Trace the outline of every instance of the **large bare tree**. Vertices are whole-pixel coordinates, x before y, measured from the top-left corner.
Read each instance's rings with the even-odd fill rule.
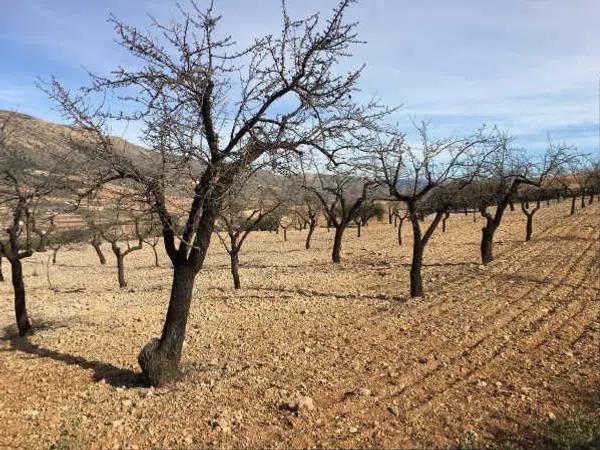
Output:
[[[161,221],[165,248],[174,268],[171,296],[161,337],[150,341],[141,351],[138,362],[152,385],[160,385],[177,378],[195,278],[203,265],[223,197],[240,172],[259,159],[277,160],[301,152],[304,147],[316,149],[331,159],[343,144],[337,137],[388,112],[371,102],[360,106],[353,98],[362,68],[345,73],[338,68],[339,61],[348,57],[358,41],[355,23],[347,23],[345,14],[352,0],[342,0],[325,21],[318,13],[298,20],[289,17],[283,2],[281,32],[256,38],[246,47],[239,46],[220,30],[221,17],[210,7],[204,11],[193,1],[179,8],[179,17],[166,24],[153,22],[151,31],[138,29],[112,17],[118,43],[139,62],[129,68],[118,67],[107,76],[94,76],[91,86],[72,93],[54,79],[46,89],[74,124],[88,131],[88,157],[104,170],[97,171],[95,179],[90,178],[90,187],[119,179],[131,179],[146,197]],[[117,149],[116,140],[109,138],[107,129],[112,119],[135,120],[143,123],[145,142],[154,151],[141,162]],[[177,234],[171,217],[176,212],[186,217],[182,232]],[[177,193],[188,202],[175,208],[167,199]],[[106,97],[114,101],[104,107],[102,103]]]

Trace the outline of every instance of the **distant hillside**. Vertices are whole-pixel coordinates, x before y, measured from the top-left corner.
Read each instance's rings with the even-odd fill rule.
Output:
[[[26,153],[26,158],[42,165],[49,162],[49,155],[60,155],[72,153],[77,150],[71,144],[71,140],[78,138],[82,132],[75,127],[48,122],[22,113],[0,110],[0,123],[10,116],[9,129],[13,145]],[[124,155],[140,164],[150,164],[157,157],[146,149],[118,137],[112,137],[116,149]]]
[[[74,127],[48,122],[22,113],[0,110],[0,123],[10,116],[8,127],[12,147],[18,150],[25,160],[31,161],[33,167],[53,167],[55,157],[69,156],[69,159],[77,161],[81,164],[87,164],[86,159],[80,152],[74,142],[81,142],[82,131]],[[129,142],[119,137],[112,137],[116,150],[127,158],[134,161],[136,165],[150,167],[159,162],[159,155],[147,149]],[[260,171],[252,182],[248,184],[247,188],[259,195],[258,186],[268,186],[277,190],[282,188],[283,184],[282,176],[266,171]],[[189,177],[187,171],[181,178],[181,191],[173,193],[173,203],[182,207],[190,201],[189,184],[185,185]],[[60,215],[56,221],[60,229],[74,229],[84,225],[81,217],[77,214]],[[114,192],[116,186],[109,190],[100,196],[101,203],[108,207],[112,202],[110,191]],[[56,201],[65,203],[63,199],[56,199]],[[0,216],[5,215],[1,207]],[[5,221],[0,217],[0,223]]]

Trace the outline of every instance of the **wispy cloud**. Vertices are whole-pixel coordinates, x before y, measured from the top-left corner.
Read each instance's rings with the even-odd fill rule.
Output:
[[[600,30],[595,22],[600,15],[600,2],[588,0],[508,0],[501,2],[484,2],[476,0],[401,2],[390,0],[364,0],[351,8],[351,19],[359,21],[360,36],[368,43],[357,48],[347,66],[367,63],[362,82],[364,98],[375,96],[392,105],[404,104],[396,119],[408,125],[407,117],[430,118],[438,132],[469,132],[483,123],[494,123],[513,132],[527,148],[538,149],[544,145],[548,131],[557,139],[570,141],[589,151],[597,148],[598,80],[600,73]],[[12,105],[47,117],[55,115],[41,96],[30,89],[36,76],[55,74],[73,85],[84,83],[86,75],[81,65],[100,73],[132,60],[114,44],[112,30],[106,19],[110,12],[141,27],[148,23],[146,12],[164,20],[176,14],[175,2],[155,0],[84,2],[73,0],[56,0],[52,2],[5,0],[4,13],[0,18],[0,108]],[[222,27],[243,45],[267,30],[276,32],[280,27],[279,0],[248,2],[244,0],[218,0],[215,7],[223,13]],[[334,0],[288,0],[289,14],[304,16],[320,9],[326,14],[338,1]]]

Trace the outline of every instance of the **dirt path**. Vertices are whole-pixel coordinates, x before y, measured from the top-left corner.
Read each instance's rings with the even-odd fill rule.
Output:
[[[252,236],[241,262],[242,291],[231,290],[226,257],[215,241],[206,269],[198,281],[185,350],[186,379],[171,387],[153,391],[137,385],[135,361],[139,347],[151,336],[159,333],[166,304],[170,274],[166,263],[159,269],[150,268],[151,251],[128,267],[130,291],[118,292],[112,267],[97,267],[91,249],[72,250],[59,256],[62,265],[51,269],[58,292],[48,291],[40,264],[29,261],[26,269],[32,315],[41,329],[30,340],[10,339],[12,315],[9,302],[0,303],[0,324],[8,334],[0,343],[0,446],[30,448],[54,446],[59,448],[238,447],[446,447],[454,445],[468,432],[475,432],[479,443],[512,441],[525,446],[535,445],[539,428],[551,418],[578,408],[589,408],[597,385],[598,311],[598,208],[588,208],[569,218],[567,203],[539,210],[533,241],[522,243],[523,221],[519,212],[509,214],[497,237],[496,261],[486,267],[478,265],[477,256],[480,223],[458,214],[450,219],[447,233],[436,233],[426,253],[425,288],[428,294],[421,300],[406,299],[410,236],[408,226],[403,248],[397,247],[395,231],[390,225],[370,225],[360,240],[349,229],[342,266],[334,267],[328,262],[331,235],[319,229],[311,252],[302,251],[303,234],[294,232],[285,244],[274,234],[263,233]],[[280,406],[299,395],[311,396],[316,408],[295,414]],[[9,297],[10,288],[0,285],[0,296]]]

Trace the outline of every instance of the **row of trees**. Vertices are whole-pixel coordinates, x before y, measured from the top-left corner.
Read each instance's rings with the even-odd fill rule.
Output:
[[[344,72],[340,63],[351,56],[352,48],[360,43],[355,24],[344,19],[352,0],[342,0],[325,21],[317,13],[303,19],[290,19],[283,4],[281,31],[256,39],[244,48],[219,31],[220,17],[210,8],[203,10],[193,1],[180,9],[180,17],[167,24],[151,23],[156,32],[138,29],[111,17],[118,43],[138,62],[111,71],[107,76],[93,75],[89,85],[73,92],[54,79],[41,86],[73,126],[68,137],[68,149],[50,171],[48,165],[23,164],[20,174],[4,169],[2,179],[11,192],[0,202],[12,214],[5,241],[0,249],[21,281],[15,284],[15,306],[20,334],[26,334],[32,328],[26,316],[20,261],[31,254],[32,219],[46,202],[49,215],[76,209],[106,185],[117,186],[136,207],[128,209],[126,221],[117,219],[113,234],[91,224],[93,245],[97,248],[101,237],[110,241],[118,261],[142,245],[145,238],[137,212],[152,215],[174,272],[169,304],[161,336],[150,340],[139,353],[139,365],[151,384],[160,385],[177,378],[194,283],[203,265],[214,232],[230,254],[234,279],[239,286],[238,255],[248,233],[275,215],[283,200],[248,184],[256,170],[268,169],[301,179],[294,194],[296,215],[281,214],[276,222],[285,232],[299,219],[308,228],[307,249],[320,212],[335,231],[332,260],[339,263],[344,230],[352,223],[363,226],[374,213],[374,199],[382,197],[402,202],[409,221],[414,235],[411,275],[411,296],[423,296],[421,273],[424,249],[440,222],[454,209],[476,209],[485,219],[481,248],[484,264],[493,259],[493,238],[506,209],[525,186],[539,187],[558,174],[572,155],[568,146],[552,144],[540,159],[529,158],[501,131],[484,128],[461,138],[432,138],[425,123],[416,127],[418,137],[412,140],[387,122],[394,109],[359,99],[358,84],[362,67]],[[144,143],[149,150],[142,157],[129,153],[110,133],[110,126],[118,121],[142,123]],[[122,250],[118,245],[125,227],[132,224],[137,243]],[[10,155],[10,141],[2,144],[3,154]],[[57,206],[56,198],[72,199]],[[421,218],[433,214],[426,226]],[[78,169],[64,171],[71,164]],[[3,169],[14,165],[1,163]]]

